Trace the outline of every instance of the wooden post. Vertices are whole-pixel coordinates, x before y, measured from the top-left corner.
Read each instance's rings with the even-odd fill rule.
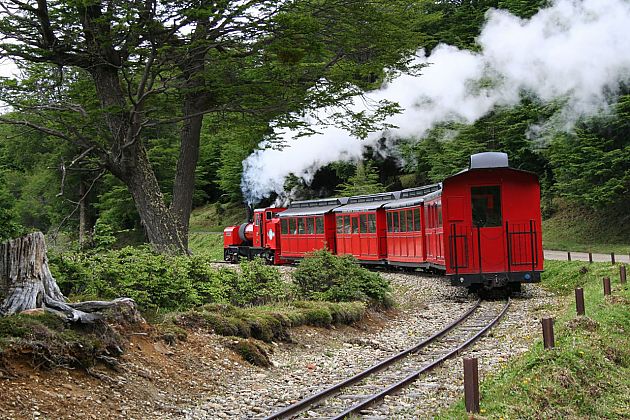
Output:
[[[593,257],[592,252],[589,252],[589,263],[593,263]]]
[[[480,410],[479,405],[479,390],[478,367],[478,358],[464,358],[464,381],[465,401],[466,411],[469,413],[479,413]]]
[[[620,265],[620,282],[621,284],[625,284],[627,279],[626,276],[627,275],[626,270],[626,266],[624,265]]]
[[[611,287],[610,278],[608,277],[604,277],[603,280],[604,295],[610,295],[611,293]]]
[[[549,349],[555,347],[555,343],[553,327],[553,318],[543,318],[542,320],[544,348]]]
[[[567,251],[567,261],[571,261],[572,260],[571,257],[571,252],[569,251]]]
[[[585,315],[585,309],[584,300],[583,289],[581,288],[576,288],[575,291],[576,305],[576,309],[577,315]]]
[[[615,262],[616,264],[615,260],[615,256],[614,252],[610,254],[611,256],[611,262],[614,266]]]

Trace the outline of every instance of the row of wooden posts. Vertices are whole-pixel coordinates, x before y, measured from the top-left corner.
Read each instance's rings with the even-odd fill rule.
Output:
[[[478,365],[478,358],[464,358],[463,364],[464,366],[464,382],[465,404],[468,413],[479,413],[480,405]],[[542,318],[543,345],[546,350],[555,347],[555,341],[553,328],[554,318]],[[585,315],[584,295],[582,288],[575,288],[576,312],[579,317]],[[611,295],[611,283],[609,277],[603,277],[603,283],[604,295]],[[626,265],[621,265],[619,271],[620,283],[625,284],[627,280]],[[614,254],[611,253],[613,265],[614,263]]]
[[[613,265],[616,264],[616,256],[614,252],[612,253],[610,253],[611,262]],[[593,253],[588,251],[589,263],[593,263]],[[572,258],[571,251],[567,251],[567,259],[568,261],[572,261]],[[630,261],[630,252],[628,255]]]

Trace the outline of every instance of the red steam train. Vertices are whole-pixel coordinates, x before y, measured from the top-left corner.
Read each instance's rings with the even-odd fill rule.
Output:
[[[226,261],[236,262],[243,258],[263,257],[271,264],[287,264],[304,257],[311,251],[328,248],[332,253],[353,255],[360,263],[432,270],[445,273],[454,285],[491,288],[507,286],[518,289],[521,283],[539,282],[543,264],[539,181],[535,174],[509,167],[507,153],[487,152],[470,156],[469,168],[447,178],[441,183],[394,192],[343,198],[335,198],[294,202],[287,208],[268,208],[254,210],[253,222],[224,229],[224,256]]]

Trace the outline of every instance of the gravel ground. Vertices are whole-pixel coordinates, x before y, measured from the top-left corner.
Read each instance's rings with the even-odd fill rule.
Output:
[[[281,408],[369,367],[377,362],[422,340],[460,316],[477,299],[462,289],[450,287],[442,277],[417,274],[384,273],[394,287],[396,300],[400,305],[396,312],[371,314],[368,320],[356,326],[329,329],[299,328],[292,332],[295,343],[274,343],[273,368],[267,370],[250,366],[245,366],[223,373],[217,389],[203,401],[182,411],[187,419],[229,418],[262,418]],[[558,304],[556,298],[534,285],[525,285],[522,293],[513,299],[511,308],[498,326],[457,358],[453,358],[427,376],[423,377],[397,395],[386,399],[383,405],[374,412],[377,418],[430,418],[432,414],[449,405],[463,395],[462,357],[478,357],[481,377],[500,368],[511,357],[527,350],[530,343],[540,335],[540,318],[553,313]]]

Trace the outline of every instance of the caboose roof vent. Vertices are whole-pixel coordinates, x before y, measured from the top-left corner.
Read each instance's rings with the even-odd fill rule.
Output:
[[[508,154],[501,152],[486,152],[475,154],[470,156],[470,162],[469,169],[498,168],[505,167],[509,167],[508,160]]]

